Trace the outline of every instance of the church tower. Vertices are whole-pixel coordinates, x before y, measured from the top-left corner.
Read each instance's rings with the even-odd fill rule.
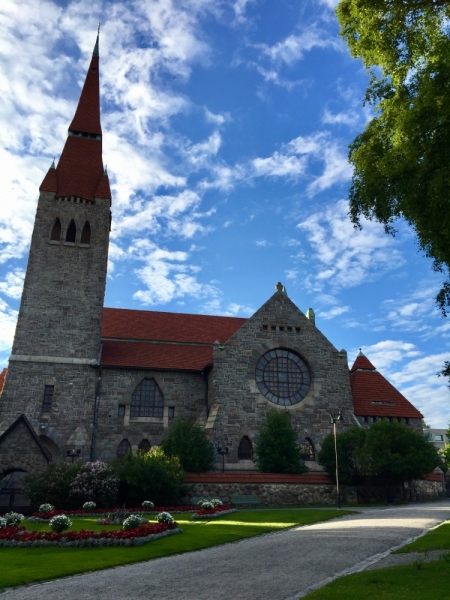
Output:
[[[89,457],[101,342],[102,317],[106,282],[110,221],[111,194],[108,177],[102,161],[102,132],[100,119],[99,72],[99,41],[98,36],[76,111],[58,164],[52,164],[41,185],[14,342],[0,405],[0,422],[3,430],[22,414],[26,416],[53,459],[57,460],[76,449],[79,456]]]

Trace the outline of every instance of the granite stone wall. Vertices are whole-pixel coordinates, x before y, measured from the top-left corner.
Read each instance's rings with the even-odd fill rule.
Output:
[[[48,461],[44,456],[24,423],[20,422],[7,437],[0,441],[0,480],[3,473],[14,470],[22,470],[28,473],[39,473],[45,470],[48,465]]]
[[[215,421],[214,434],[216,443],[229,447],[230,452],[226,459],[229,468],[238,463],[237,451],[240,439],[245,435],[254,441],[269,408],[287,411],[298,434],[299,443],[309,437],[317,453],[325,436],[331,432],[329,410],[342,410],[346,420],[338,426],[341,431],[356,424],[351,416],[353,409],[346,353],[340,353],[319,330],[293,303],[283,292],[277,292],[228,340],[219,340],[224,348],[215,347],[214,354],[212,380],[210,387],[210,405],[220,405]],[[296,405],[277,407],[260,393],[255,380],[256,365],[261,356],[275,348],[289,349],[299,354],[309,368],[311,376],[311,385],[307,396]]]

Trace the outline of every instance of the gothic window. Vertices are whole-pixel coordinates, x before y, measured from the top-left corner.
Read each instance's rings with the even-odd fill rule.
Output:
[[[145,453],[149,451],[151,447],[150,443],[147,439],[143,439],[145,440],[142,440],[138,447],[138,450],[143,452]]]
[[[57,217],[53,226],[50,239],[53,241],[60,241],[61,233],[61,223],[59,219]]]
[[[314,447],[310,439],[309,438],[305,438],[303,443],[301,446],[301,450],[302,460],[307,460],[311,461],[315,460],[315,452]]]
[[[75,243],[76,237],[76,228],[74,220],[71,220],[71,221],[67,230],[66,237],[66,242],[73,243]]]
[[[90,244],[91,232],[90,225],[88,221],[86,221],[82,231],[80,243],[85,244]]]
[[[127,439],[123,439],[120,443],[117,449],[117,457],[119,458],[125,455],[129,452],[131,452],[131,446],[128,440]]]
[[[289,350],[280,348],[269,351],[261,357],[257,365],[255,376],[257,385],[261,393],[270,401],[281,406],[299,404],[308,393],[311,381],[310,371],[304,361],[296,354]]]
[[[150,379],[144,378],[137,387],[132,395],[130,411],[130,417],[163,417],[163,398],[161,392],[154,379]]]
[[[253,449],[252,444],[250,440],[247,436],[243,436],[239,444],[238,451],[238,460],[253,460]]]
[[[42,412],[51,412],[52,406],[52,401],[54,390],[54,386],[52,385],[46,385],[44,389],[44,393],[42,407]]]

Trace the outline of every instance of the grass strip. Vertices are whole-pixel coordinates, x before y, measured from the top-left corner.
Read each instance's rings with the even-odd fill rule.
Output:
[[[396,553],[425,552],[431,550],[450,549],[450,522],[446,522],[424,535],[413,542],[403,547],[395,552]],[[450,598],[450,591],[449,596]]]
[[[427,563],[417,562],[411,565],[392,567],[345,576],[305,596],[304,600],[367,600],[429,600],[433,598],[450,598],[450,562],[443,560]]]
[[[0,588],[29,584],[33,582],[47,581],[55,578],[163,557],[206,548],[243,539],[297,525],[305,525],[346,515],[350,511],[336,510],[275,510],[258,509],[237,512],[212,521],[191,521],[189,516],[180,515],[176,519],[184,533],[180,535],[165,538],[136,547],[76,548],[0,548]],[[71,528],[76,530],[87,529],[97,531],[104,529],[117,529],[117,526],[106,526],[96,525],[95,519],[73,518]],[[48,531],[48,525],[44,523],[24,523],[29,530]]]

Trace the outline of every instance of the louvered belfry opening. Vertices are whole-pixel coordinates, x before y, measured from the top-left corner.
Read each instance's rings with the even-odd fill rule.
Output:
[[[90,226],[89,221],[85,221],[87,222],[85,223],[82,231],[80,243],[85,244],[90,244],[91,234],[91,230]]]
[[[76,226],[74,220],[71,220],[71,221],[67,230],[66,237],[66,242],[73,243],[75,243],[76,239]]]
[[[59,218],[56,218],[56,219],[53,226],[50,239],[53,241],[60,241],[61,235],[61,223]]]

